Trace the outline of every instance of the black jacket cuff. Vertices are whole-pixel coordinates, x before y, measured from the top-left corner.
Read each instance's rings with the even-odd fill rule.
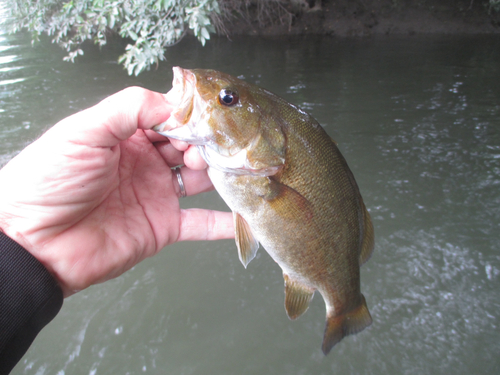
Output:
[[[63,300],[62,290],[55,279],[41,263],[26,250],[6,235],[0,231],[0,375],[7,375],[26,352],[40,330],[56,316],[62,306]]]

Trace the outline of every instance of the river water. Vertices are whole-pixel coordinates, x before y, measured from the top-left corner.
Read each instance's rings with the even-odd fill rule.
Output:
[[[43,330],[12,374],[225,374],[491,374],[500,372],[500,40],[498,36],[392,37],[357,39],[319,38],[215,38],[204,47],[189,37],[167,52],[167,61],[138,77],[129,77],[116,60],[125,45],[119,41],[101,50],[89,45],[75,64],[63,62],[64,52],[45,39],[32,48],[29,34],[11,35],[0,33],[0,162],[1,166],[59,119],[92,105],[121,89],[134,84],[164,93],[171,88],[171,66],[212,68],[236,75],[267,88],[313,114],[338,143],[357,180],[375,226],[377,244],[372,259],[362,267],[362,288],[375,323],[358,335],[347,337],[325,358],[320,350],[326,309],[318,294],[307,313],[293,323],[285,315],[282,272],[262,249],[246,270],[241,266],[233,240],[174,244],[115,280],[90,288],[67,299],[59,315]],[[185,207],[227,208],[215,192],[181,200]]]

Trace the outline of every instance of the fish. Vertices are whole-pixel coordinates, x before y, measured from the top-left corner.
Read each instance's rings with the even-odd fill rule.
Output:
[[[240,260],[245,268],[256,255],[260,243],[283,271],[285,295],[285,310],[291,320],[298,318],[307,310],[315,292],[319,292],[325,301],[326,319],[322,350],[325,355],[346,336],[360,332],[373,323],[364,297],[360,290],[360,266],[370,258],[374,247],[374,228],[355,179],[336,143],[312,116],[268,90],[216,70],[173,68],[173,87],[166,95],[167,101],[175,107],[168,120],[156,126],[154,130],[167,137],[184,141],[195,146],[208,165],[208,174],[216,190],[233,212],[236,243]]]

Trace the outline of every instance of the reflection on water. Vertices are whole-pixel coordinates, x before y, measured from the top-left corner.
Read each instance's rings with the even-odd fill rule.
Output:
[[[167,52],[167,62],[139,77],[131,77],[115,62],[123,46],[118,43],[101,52],[89,45],[76,65],[63,62],[64,53],[46,39],[32,48],[29,35],[0,35],[0,161],[1,165],[57,120],[91,105],[126,86],[139,85],[165,93],[170,87],[172,65],[219,69],[257,83],[311,112],[337,141],[357,179],[376,228],[376,249],[373,257],[362,269],[362,288],[375,322],[370,328],[343,341],[325,358],[320,348],[324,326],[324,304],[317,295],[307,313],[294,323],[287,319],[283,305],[283,282],[280,270],[262,249],[246,271],[240,264],[233,241],[175,244],[116,280],[91,288],[68,299],[58,317],[43,331],[13,374],[96,374],[105,373],[200,374],[401,374],[488,374],[500,371],[500,248],[498,235],[500,219],[500,67],[500,42],[497,37],[334,39],[327,38],[235,39],[216,38],[203,48],[189,38]],[[226,209],[216,192],[183,200],[183,205]]]
[[[16,64],[21,57],[15,54],[19,48],[19,45],[14,44],[17,38],[9,35],[6,31],[2,30],[2,25],[4,24],[6,15],[6,4],[0,2],[0,89],[1,90],[0,98],[10,95],[14,87],[10,85],[24,81],[25,77],[15,77],[13,73],[18,71],[24,67]],[[5,111],[4,109],[0,108],[1,113]]]

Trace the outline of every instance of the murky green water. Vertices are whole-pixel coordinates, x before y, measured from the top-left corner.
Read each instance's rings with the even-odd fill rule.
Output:
[[[170,87],[172,66],[212,68],[234,74],[265,87],[311,112],[337,141],[357,179],[376,228],[376,249],[373,257],[362,269],[362,287],[375,323],[361,334],[346,338],[325,358],[320,351],[325,313],[323,301],[317,294],[308,312],[295,322],[288,320],[283,307],[283,282],[280,269],[262,249],[246,271],[240,264],[233,240],[176,244],[117,279],[69,297],[56,319],[40,334],[13,374],[302,374],[491,374],[500,372],[500,39],[496,37],[417,37],[366,39],[294,38],[274,39],[240,38],[213,40],[204,48],[190,38],[168,51],[167,62],[135,79],[115,63],[123,44],[101,51],[90,45],[76,64],[62,62],[63,52],[47,40],[31,48],[29,36],[0,34],[0,165],[61,118],[91,105],[126,86],[138,85],[165,93]],[[216,192],[182,200],[184,205],[226,209]]]

